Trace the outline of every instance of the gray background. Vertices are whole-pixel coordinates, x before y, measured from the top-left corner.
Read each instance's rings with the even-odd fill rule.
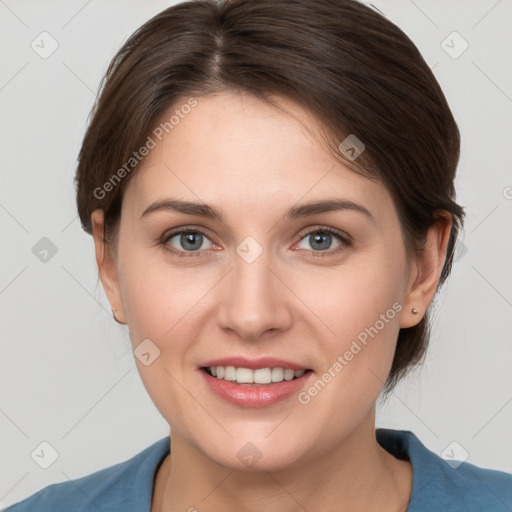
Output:
[[[0,91],[1,147],[0,220],[1,230],[0,319],[0,507],[14,503],[49,484],[76,478],[129,458],[168,433],[167,425],[145,392],[135,366],[126,328],[115,323],[97,276],[92,239],[81,230],[75,210],[73,180],[77,153],[99,81],[114,53],[133,30],[172,1],[0,0]],[[448,1],[376,0],[372,3],[412,38],[433,70],[447,97],[462,134],[462,153],[457,182],[458,201],[466,207],[468,221],[451,278],[437,301],[432,340],[424,366],[400,384],[388,402],[378,410],[377,426],[412,430],[431,450],[443,455],[447,447],[474,464],[512,472],[512,265],[512,171],[512,69],[510,58],[512,43],[512,4],[511,0]],[[30,455],[45,440],[58,451],[58,459],[47,469],[42,469]],[[440,44],[455,30],[469,43],[469,48],[455,59]],[[60,45],[46,60],[30,47],[46,30]],[[31,250],[45,236],[58,250],[43,263]],[[446,42],[456,53],[462,48],[460,39]]]

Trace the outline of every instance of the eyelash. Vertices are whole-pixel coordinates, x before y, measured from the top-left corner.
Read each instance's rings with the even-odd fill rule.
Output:
[[[330,234],[335,236],[341,243],[340,247],[334,250],[314,251],[310,251],[314,257],[324,257],[338,253],[353,245],[349,237],[334,229],[329,227],[318,227],[301,235],[299,242],[311,235],[317,233]],[[200,234],[209,239],[206,233],[205,233],[199,229],[192,229],[188,228],[179,230],[166,234],[160,244],[171,254],[180,257],[201,257],[203,250],[195,251],[179,251],[174,249],[170,249],[167,243],[168,241],[177,235],[193,233],[196,234]]]

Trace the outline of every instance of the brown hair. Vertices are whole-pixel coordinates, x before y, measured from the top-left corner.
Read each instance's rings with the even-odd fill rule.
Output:
[[[152,128],[181,97],[206,95],[223,89],[248,93],[272,104],[273,95],[294,100],[318,118],[331,151],[353,170],[383,183],[391,193],[399,214],[407,250],[420,251],[428,228],[434,224],[437,210],[445,210],[452,216],[453,224],[440,285],[450,273],[455,243],[464,215],[462,207],[455,202],[454,178],[459,158],[460,137],[458,128],[440,86],[413,42],[395,25],[373,9],[353,0],[195,0],[178,4],[163,11],[141,26],[126,42],[112,60],[103,79],[79,156],[76,179],[78,213],[84,230],[92,234],[91,213],[99,207],[105,213],[105,241],[114,245],[119,223],[123,191],[133,174]],[[418,325],[400,330],[393,362],[384,390],[387,395],[402,376],[423,358],[429,338],[429,318],[426,314]],[[365,151],[354,161],[339,152],[338,145],[351,133],[365,144]]]

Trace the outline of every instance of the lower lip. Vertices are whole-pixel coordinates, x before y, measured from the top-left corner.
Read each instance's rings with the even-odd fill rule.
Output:
[[[301,377],[288,381],[285,380],[278,383],[252,385],[250,384],[240,384],[232,381],[228,381],[211,376],[205,371],[201,369],[199,370],[210,389],[220,397],[233,404],[245,407],[260,408],[272,405],[291,396],[299,391],[305,384],[311,375],[312,371],[305,372]]]

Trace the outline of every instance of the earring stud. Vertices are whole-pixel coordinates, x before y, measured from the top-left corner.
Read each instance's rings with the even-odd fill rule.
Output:
[[[418,315],[418,310],[416,308],[412,308],[412,313],[416,315],[417,313]]]

